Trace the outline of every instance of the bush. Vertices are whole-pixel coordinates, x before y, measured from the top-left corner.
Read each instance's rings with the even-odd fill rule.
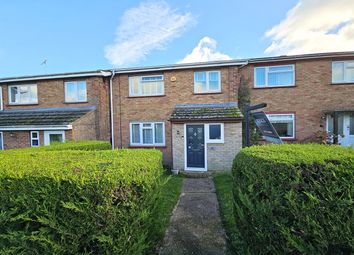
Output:
[[[2,152],[5,153],[16,153],[21,152],[19,153],[38,151],[53,151],[74,150],[90,151],[97,150],[107,150],[111,149],[111,145],[109,142],[105,141],[98,141],[92,140],[90,141],[68,141],[64,143],[59,143],[61,142],[54,143],[49,146],[32,147],[30,148],[18,149],[6,150]]]
[[[354,251],[354,150],[337,146],[308,144],[310,145],[278,145],[256,146],[244,149],[235,158],[233,168],[234,183],[233,187],[235,208],[234,212],[237,226],[243,241],[249,249],[240,253],[263,254],[349,254]]]
[[[142,254],[150,245],[148,238],[152,220],[151,212],[155,206],[155,195],[161,187],[162,162],[162,154],[156,150],[86,151],[39,151],[35,153],[0,153],[0,254]]]

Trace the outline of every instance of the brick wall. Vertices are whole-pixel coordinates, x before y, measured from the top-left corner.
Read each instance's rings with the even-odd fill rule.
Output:
[[[224,123],[224,143],[220,144],[207,144],[207,150],[208,170],[231,170],[233,161],[237,153],[241,150],[242,146],[242,123],[241,122],[237,123]]]
[[[189,69],[185,70],[180,70],[160,72],[155,74],[164,74],[164,81],[165,96],[147,97],[129,97],[129,90],[128,75],[124,74],[117,76],[114,80],[113,92],[114,94],[114,109],[115,143],[117,147],[130,147],[130,138],[129,123],[133,121],[165,121],[166,146],[158,148],[164,153],[164,160],[166,164],[172,165],[171,126],[169,120],[170,116],[176,104],[195,104],[218,103],[223,103],[232,101],[236,101],[237,91],[234,87],[234,83],[229,82],[230,78],[233,79],[238,75],[236,68],[230,67],[224,67],[220,68],[214,68],[210,70],[221,70],[221,93],[211,94],[194,94],[194,70]],[[172,76],[176,77],[176,81],[171,81]],[[209,69],[201,69],[201,71],[206,71]],[[136,75],[145,75],[143,74],[133,74]],[[149,76],[154,73],[148,73]]]
[[[92,140],[99,139],[99,133],[98,135],[96,126],[97,124],[95,121],[97,112],[96,110],[88,113],[84,116],[72,123],[73,128],[72,131],[72,139],[75,140]]]
[[[207,160],[208,170],[231,170],[234,157],[239,152],[242,147],[242,123],[224,123],[224,143],[220,144],[212,143],[208,143],[206,147],[207,149]],[[173,169],[179,170],[183,170],[185,166],[185,161],[184,124],[177,124],[172,124],[173,154]]]
[[[271,88],[253,88],[254,80],[254,65],[250,65],[242,68],[241,73],[250,80],[251,96],[252,104],[255,104],[264,102],[268,104],[264,111],[269,112],[288,112],[295,113],[296,136],[295,141],[301,141],[311,136],[317,131],[321,131],[325,130],[325,123],[323,111],[327,110],[344,109],[354,109],[354,84],[338,85],[332,85],[332,61],[337,60],[346,60],[344,59],[329,59],[302,60],[290,62],[258,64],[256,66],[288,64],[295,64],[295,87]]]
[[[3,131],[3,139],[4,149],[14,149],[31,147],[30,132],[32,131]],[[65,133],[65,139],[68,140],[72,140],[72,131],[70,130],[66,130]],[[44,144],[44,131],[39,131],[40,145],[43,146]],[[36,130],[31,130],[34,131],[38,131]]]

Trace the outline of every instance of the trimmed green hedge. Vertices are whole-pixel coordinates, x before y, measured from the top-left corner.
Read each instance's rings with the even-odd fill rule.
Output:
[[[153,219],[151,213],[156,204],[156,196],[161,188],[162,156],[158,150],[141,150],[99,151],[35,151],[35,153],[0,153],[0,254],[141,254],[150,248],[149,233]]]
[[[233,168],[234,183],[233,188],[235,208],[234,212],[237,228],[247,249],[239,252],[243,254],[249,253],[254,254],[349,254],[354,251],[354,150],[337,146],[308,144],[310,145],[276,145],[256,146],[244,149],[235,158]]]
[[[2,153],[16,153],[20,152],[21,153],[29,151],[29,152],[36,151],[54,151],[75,150],[87,151],[102,150],[109,150],[111,149],[111,145],[110,143],[106,141],[101,141],[91,140],[89,141],[68,141],[64,143],[59,143],[61,142],[54,143],[49,146],[43,146],[27,148],[19,149],[15,149],[2,151]]]

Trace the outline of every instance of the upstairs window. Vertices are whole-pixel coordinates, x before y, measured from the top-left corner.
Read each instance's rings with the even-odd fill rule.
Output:
[[[37,89],[37,85],[35,84],[30,84],[28,85],[15,85],[9,86],[9,104],[37,104],[38,102]]]
[[[65,82],[65,102],[71,103],[72,102],[86,102],[87,100],[87,90],[86,81],[71,81],[69,82]]]
[[[354,61],[337,61],[332,63],[332,83],[354,83]]]
[[[291,139],[291,138],[295,138],[295,115],[293,114],[267,114],[267,116],[270,122],[273,126],[277,132],[280,138]]]
[[[294,86],[295,84],[295,76],[294,65],[284,65],[280,66],[259,67],[255,67],[254,72],[254,86],[257,87],[273,87],[290,86]]]
[[[131,145],[150,146],[161,146],[165,145],[165,127],[163,122],[143,122],[141,123],[131,123],[130,126],[131,139],[130,140]]]
[[[162,75],[154,75],[150,76],[139,76],[129,77],[129,96],[155,96],[164,95],[164,76]]]
[[[195,72],[194,75],[194,93],[217,93],[221,92],[221,90],[220,71],[206,71],[202,72]]]

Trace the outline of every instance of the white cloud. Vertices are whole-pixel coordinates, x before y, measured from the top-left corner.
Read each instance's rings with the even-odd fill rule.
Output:
[[[345,51],[354,50],[354,0],[300,0],[297,5],[288,12],[286,18],[273,28],[266,32],[266,37],[273,39],[271,44],[265,51],[265,53],[272,54],[293,54],[317,52],[338,51]]]
[[[192,50],[192,52],[186,55],[183,60],[182,60],[177,63],[184,63],[203,62],[210,61],[225,60],[229,60],[232,58],[231,57],[225,54],[216,51],[217,47],[217,42],[213,39],[209,37],[203,37],[199,42],[197,46]]]
[[[179,37],[195,20],[191,13],[179,13],[177,10],[171,9],[169,5],[163,0],[158,0],[154,1],[147,1],[143,2],[138,6],[125,11],[116,32],[115,42],[105,47],[105,55],[111,64],[118,66],[136,62],[142,59],[153,50],[158,49],[163,49],[166,44],[173,39]]]

